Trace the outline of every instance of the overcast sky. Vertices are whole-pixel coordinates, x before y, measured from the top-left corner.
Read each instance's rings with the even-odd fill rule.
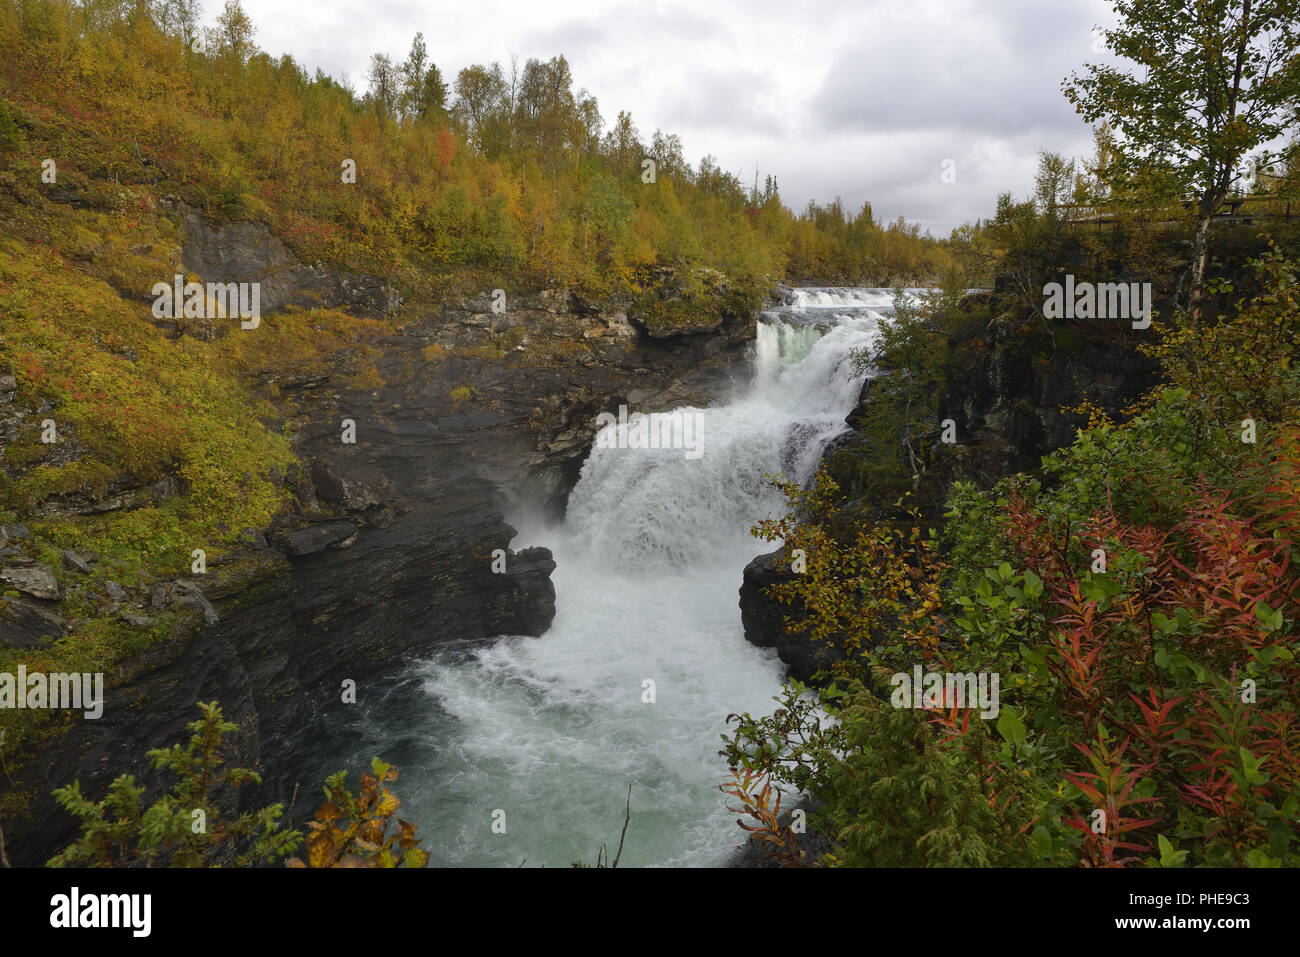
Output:
[[[1061,80],[1088,61],[1101,62],[1093,30],[1115,23],[1109,0],[643,0],[462,0],[455,2],[316,0],[243,0],[261,48],[338,77],[345,73],[363,91],[369,55],[382,51],[400,63],[417,31],[423,31],[431,57],[449,83],[468,64],[566,55],[576,84],[596,96],[607,123],[626,108],[647,142],[656,127],[680,136],[692,164],[708,153],[749,185],[755,173],[776,175],[785,204],[795,209],[839,196],[853,211],[869,200],[878,222],[904,216],[941,237],[958,224],[991,214],[997,193],[1010,190],[1019,198],[1030,192],[1039,148],[1086,159],[1092,155],[1092,133],[1061,93]],[[213,22],[225,0],[204,0],[205,23]],[[943,182],[944,160],[953,160],[956,183]]]

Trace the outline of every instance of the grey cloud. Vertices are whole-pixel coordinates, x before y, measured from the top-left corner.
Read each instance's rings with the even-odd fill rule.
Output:
[[[660,5],[642,6],[638,4],[602,21],[571,19],[553,26],[529,32],[523,39],[525,46],[547,57],[563,53],[570,57],[600,48],[640,46],[663,54],[666,62],[677,64],[683,45],[699,44],[712,45],[726,42],[727,26],[724,22],[681,10],[670,10]]]
[[[524,40],[525,48],[535,51],[532,55],[545,59],[562,54],[571,59],[608,41],[611,28],[591,21],[568,21],[562,24],[532,32]]]
[[[724,131],[786,135],[774,84],[764,73],[747,68],[734,68],[726,71],[710,67],[701,67],[694,70],[665,73],[661,79],[674,79],[674,89],[662,98],[658,113],[672,118],[673,127],[687,130]]]
[[[1080,122],[1059,88],[1066,73],[1090,54],[1092,16],[1088,6],[1019,1],[955,14],[945,22],[926,22],[923,29],[863,38],[833,64],[812,105],[812,117],[822,130],[900,131],[947,130],[962,135],[1005,135],[1035,130],[1064,132]]]

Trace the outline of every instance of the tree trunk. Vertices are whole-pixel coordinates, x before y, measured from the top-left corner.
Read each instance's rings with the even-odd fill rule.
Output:
[[[1199,326],[1202,318],[1204,293],[1204,279],[1208,261],[1208,252],[1209,232],[1214,213],[1217,206],[1203,203],[1194,239],[1191,283],[1188,310],[1193,326]]]
[[[1204,277],[1208,260],[1208,236],[1213,217],[1225,200],[1232,182],[1232,172],[1241,156],[1239,151],[1230,161],[1223,164],[1209,189],[1200,197],[1199,220],[1194,242],[1194,255],[1188,313],[1194,327],[1200,325],[1204,306]],[[1229,93],[1224,130],[1236,119],[1251,25],[1252,0],[1244,0],[1241,18],[1240,37],[1237,45],[1234,70]]]
[[[1212,189],[1201,195],[1198,207],[1198,222],[1193,244],[1192,274],[1188,300],[1188,314],[1194,327],[1199,326],[1203,317],[1205,295],[1204,290],[1209,254],[1209,234],[1213,219],[1226,200],[1231,182],[1231,167],[1226,166]]]

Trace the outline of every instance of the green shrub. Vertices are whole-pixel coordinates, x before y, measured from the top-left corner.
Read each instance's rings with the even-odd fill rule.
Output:
[[[84,866],[103,867],[154,866],[183,867],[270,864],[296,849],[302,838],[298,831],[281,829],[282,806],[278,804],[240,814],[232,820],[224,819],[220,804],[230,796],[227,790],[262,782],[259,774],[245,768],[225,768],[221,752],[224,737],[237,726],[224,720],[219,706],[214,702],[197,706],[203,716],[186,727],[193,732],[189,745],[148,751],[154,769],[165,770],[176,778],[170,790],[146,809],[140,809],[144,791],[128,773],[114,779],[105,798],[95,803],[83,795],[78,782],[53,792],[60,806],[81,820],[81,837],[49,862],[50,867]]]

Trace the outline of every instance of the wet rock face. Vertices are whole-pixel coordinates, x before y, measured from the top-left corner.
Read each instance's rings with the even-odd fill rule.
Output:
[[[420,489],[443,484],[442,470],[472,463],[471,473],[498,490],[503,511],[521,508],[559,521],[595,435],[598,415],[628,404],[630,411],[653,412],[684,404],[707,404],[748,378],[748,344],[754,335],[754,316],[731,318],[710,334],[655,338],[628,319],[629,301],[584,301],[559,288],[514,291],[496,301],[489,292],[449,299],[421,311],[384,342],[378,371],[389,385],[377,394],[339,394],[339,416],[375,413],[371,427],[404,437],[402,447],[388,440],[384,460],[364,463],[369,472],[348,472],[387,501],[378,484],[382,475],[390,478],[389,493],[399,490],[399,472],[417,474]],[[330,482],[317,482],[317,496],[347,494]]]
[[[299,557],[319,553],[328,548],[346,548],[355,543],[359,530],[357,526],[347,521],[338,521],[315,525],[284,534],[280,539],[289,555]]]

